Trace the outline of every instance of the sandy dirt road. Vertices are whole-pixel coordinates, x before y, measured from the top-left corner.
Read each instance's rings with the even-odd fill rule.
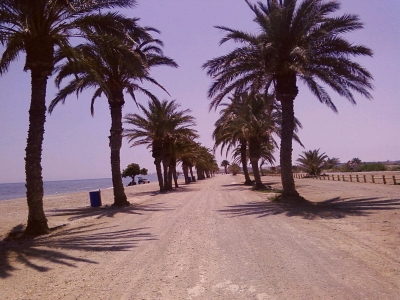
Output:
[[[270,194],[254,192],[241,184],[242,176],[217,175],[216,177],[185,186],[172,193],[158,194],[156,184],[127,188],[128,197],[135,205],[122,209],[95,209],[83,204],[88,195],[74,194],[69,204],[74,203],[75,208],[61,207],[65,196],[46,200],[50,225],[66,225],[47,236],[25,241],[0,242],[0,299],[258,299],[400,299],[400,186],[394,186],[317,181],[310,179],[297,180],[296,185],[303,196],[320,204],[307,207],[290,207],[267,201]],[[266,183],[279,188],[279,177],[262,177]],[[6,208],[12,201],[0,207],[5,220],[12,214]],[[111,200],[111,196],[105,192],[103,203]],[[4,233],[5,223],[0,220],[0,228]],[[22,218],[22,214],[14,216],[14,222]]]

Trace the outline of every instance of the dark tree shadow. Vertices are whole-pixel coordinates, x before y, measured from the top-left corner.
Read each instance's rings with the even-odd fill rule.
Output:
[[[113,206],[108,205],[100,207],[85,207],[66,209],[56,209],[48,211],[48,216],[70,216],[69,219],[70,221],[84,218],[89,217],[94,217],[98,219],[105,217],[111,218],[118,214],[126,214],[141,215],[146,212],[164,211],[173,210],[165,206],[164,207],[164,203],[156,203],[147,205],[139,204],[132,204],[128,206],[119,207]]]
[[[127,197],[143,196],[156,196],[160,194],[160,192],[159,190],[155,190],[153,191],[145,191],[141,192],[129,191],[125,191]]]
[[[251,186],[248,186],[243,183],[234,183],[230,184],[224,184],[220,186],[225,189],[228,188],[239,187],[243,187],[247,189],[251,189]]]
[[[243,183],[235,183],[231,184],[227,184],[221,185],[222,190],[226,191],[235,190],[233,191],[238,191],[251,190],[253,186],[246,185]]]
[[[64,227],[54,231],[50,234],[37,237],[27,237],[12,239],[13,233],[22,232],[24,227],[22,224],[15,227],[9,234],[9,240],[0,241],[0,278],[5,278],[12,275],[12,271],[17,271],[18,267],[13,265],[13,261],[20,263],[39,272],[45,272],[51,269],[48,264],[53,263],[73,267],[77,267],[76,263],[81,262],[92,264],[96,264],[99,262],[83,257],[80,253],[74,256],[66,253],[62,250],[75,250],[87,252],[100,252],[104,251],[113,252],[128,251],[137,246],[139,242],[156,240],[152,234],[144,231],[149,228],[142,228],[118,230],[113,226],[105,227],[92,227],[95,225],[88,225],[75,228],[70,228]]]
[[[395,199],[389,200],[377,197],[365,198],[342,198],[338,197],[320,202],[312,202],[305,200],[299,203],[281,202],[276,201],[250,202],[244,204],[228,206],[224,209],[218,211],[232,217],[253,215],[259,218],[273,215],[284,214],[289,217],[294,216],[299,216],[309,220],[318,218],[335,219],[345,218],[347,216],[362,216],[383,210],[391,210],[400,209],[400,199]]]
[[[196,182],[193,182],[189,184],[180,184],[177,189],[175,186],[172,190],[161,192],[159,190],[142,192],[126,191],[127,198],[131,198],[143,196],[154,196],[166,194],[171,193],[189,192],[195,190],[195,186]]]

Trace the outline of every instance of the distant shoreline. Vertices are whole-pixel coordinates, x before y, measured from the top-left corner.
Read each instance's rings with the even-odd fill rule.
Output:
[[[49,181],[44,181],[44,195],[46,196],[66,194],[80,192],[88,192],[92,190],[96,190],[101,189],[101,190],[110,189],[113,187],[111,178],[101,178],[97,179],[65,180]],[[0,183],[0,201],[16,199],[26,199],[26,193],[25,182],[21,182],[19,183]],[[144,177],[148,179],[152,182],[156,181],[156,174],[150,174],[142,177]],[[123,178],[124,187],[126,187],[131,180],[130,178]]]

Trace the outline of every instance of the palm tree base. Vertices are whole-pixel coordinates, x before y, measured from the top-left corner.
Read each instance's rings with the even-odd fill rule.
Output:
[[[266,186],[263,184],[259,185],[261,184],[255,184],[252,189],[253,190],[258,190],[256,191],[263,190],[268,190],[267,186]]]
[[[24,232],[24,235],[33,236],[37,236],[47,234],[51,231],[50,230],[48,226],[47,221],[45,222],[31,222],[31,224],[28,220],[28,224]]]
[[[253,181],[251,180],[246,180],[244,183],[244,185],[251,186],[253,185]]]
[[[309,204],[310,202],[296,192],[296,194],[282,193],[282,194],[278,196],[276,200],[283,203],[300,204]]]
[[[130,204],[130,202],[126,200],[127,201],[117,202],[112,204],[112,206],[116,207],[120,207],[129,206]]]

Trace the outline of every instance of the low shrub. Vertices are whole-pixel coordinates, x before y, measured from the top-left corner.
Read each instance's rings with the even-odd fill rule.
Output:
[[[387,169],[385,165],[381,163],[364,163],[366,164],[362,164],[357,167],[357,171],[359,172],[363,172],[380,171],[386,171]]]

